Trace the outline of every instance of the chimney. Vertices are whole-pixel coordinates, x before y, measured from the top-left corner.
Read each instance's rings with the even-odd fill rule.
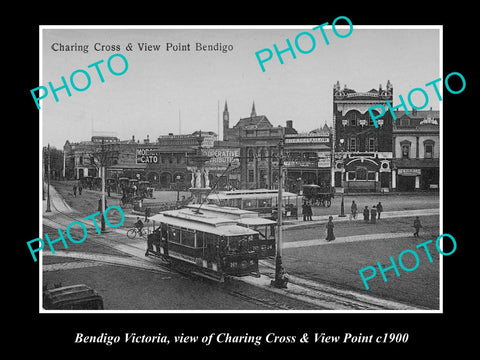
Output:
[[[293,121],[291,120],[287,120],[286,123],[286,127],[290,129],[293,128]]]
[[[132,141],[135,142],[135,137],[136,136],[132,135]]]

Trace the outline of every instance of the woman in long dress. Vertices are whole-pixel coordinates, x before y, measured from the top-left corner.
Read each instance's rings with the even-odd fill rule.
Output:
[[[329,218],[329,220],[326,226],[327,232],[326,240],[328,241],[332,241],[335,240],[335,236],[333,230],[334,229],[333,218],[331,215]]]

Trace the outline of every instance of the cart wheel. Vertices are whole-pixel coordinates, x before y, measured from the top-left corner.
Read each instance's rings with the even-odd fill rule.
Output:
[[[330,207],[331,205],[331,200],[325,200],[325,205],[326,207]]]
[[[131,228],[133,229],[129,229],[127,232],[127,237],[131,239],[135,238],[137,232],[135,228]]]

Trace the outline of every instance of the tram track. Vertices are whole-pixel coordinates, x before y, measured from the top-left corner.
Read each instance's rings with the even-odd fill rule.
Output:
[[[426,310],[424,308],[387,299],[372,296],[330,285],[289,274],[289,285],[296,287],[296,294],[307,302],[320,303],[330,309],[361,310]],[[268,260],[260,260],[259,264],[265,274],[265,269],[274,270],[275,266]]]
[[[245,291],[236,290],[237,285],[230,286],[226,285],[221,287],[224,292],[254,304],[276,310],[299,310],[303,303],[307,309],[356,310],[420,310],[420,308],[384,299],[377,298],[359,293],[291,275],[289,275],[289,291],[273,288],[269,285],[270,279],[267,275],[263,275],[261,284],[254,279],[238,278],[231,278],[233,283],[240,283],[252,285],[262,288],[261,294],[250,295]],[[103,237],[99,239],[94,236],[89,237],[88,241],[125,254],[129,261],[121,261],[119,256],[107,260],[98,258],[96,261],[109,265],[125,266],[140,270],[174,274],[191,279],[199,276],[193,274],[177,271],[157,258],[145,257],[145,247],[115,239],[113,233],[126,236],[126,230],[120,229],[112,229],[107,232],[102,233]],[[94,223],[85,221],[76,210],[69,214],[55,208],[56,213],[43,218],[43,224],[52,228],[56,226],[61,230],[73,221],[82,222],[90,230],[96,232]],[[272,273],[274,266],[269,260],[260,260],[260,273]],[[81,256],[70,250],[63,252],[55,251],[55,254],[62,254],[67,257],[67,251],[70,257]],[[72,234],[80,230],[71,229]],[[289,301],[283,301],[285,297],[289,297]],[[287,304],[294,302],[294,306]]]
[[[54,255],[49,251],[41,250],[46,255],[93,261],[104,265],[124,267],[156,273],[169,274],[191,279],[199,277],[196,275],[172,269],[168,264],[164,263],[158,258],[144,257],[145,250],[138,247],[110,237],[99,239],[89,236],[88,241],[125,254],[124,260],[119,256],[108,256],[95,253],[85,253],[68,250],[56,250]],[[240,291],[230,284],[226,284],[221,287],[222,291],[232,296],[262,307],[274,310],[292,310],[293,307],[279,300],[272,297],[271,294],[262,294],[271,296],[262,296],[262,297],[250,295],[243,289]],[[61,219],[51,217],[44,219],[44,225],[55,230],[55,225],[59,228],[63,228],[71,221],[80,221],[86,225],[88,230],[94,230],[94,225],[83,221],[74,216],[58,211],[65,218]],[[117,231],[117,233],[125,233],[126,237],[126,231]],[[72,230],[73,235],[76,230]],[[171,277],[165,277],[166,280]]]

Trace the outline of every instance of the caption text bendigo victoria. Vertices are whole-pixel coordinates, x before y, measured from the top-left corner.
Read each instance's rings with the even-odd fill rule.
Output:
[[[255,346],[266,344],[307,344],[311,343],[326,344],[344,343],[351,344],[374,343],[378,344],[397,343],[407,343],[410,337],[408,333],[393,333],[373,334],[353,333],[347,332],[341,335],[329,335],[323,332],[319,333],[304,333],[299,336],[295,335],[279,335],[275,333],[269,333],[265,336],[248,334],[240,335],[224,332],[220,333],[212,333],[202,336],[194,335],[194,336],[183,334],[171,336],[160,333],[153,335],[142,335],[135,333],[126,333],[122,336],[105,333],[98,335],[87,335],[83,333],[76,333],[74,343],[81,344],[95,343],[110,346],[120,343],[149,343],[167,345],[178,343],[179,344],[188,344],[199,343],[208,346],[214,344],[249,344]]]

